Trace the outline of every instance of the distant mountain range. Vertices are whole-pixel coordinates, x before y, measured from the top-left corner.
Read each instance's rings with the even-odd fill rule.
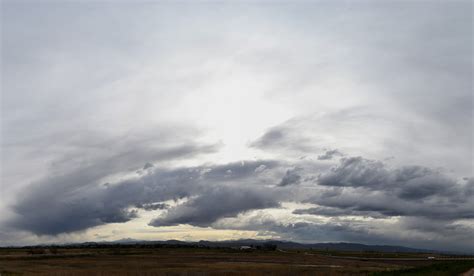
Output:
[[[203,240],[196,242],[181,241],[177,240],[155,241],[149,241],[129,239],[120,239],[122,240],[97,242],[97,244],[152,244],[193,246],[218,247],[260,246],[266,244],[271,244],[275,245],[280,249],[310,249],[325,250],[348,251],[365,251],[388,252],[419,253],[454,253],[452,252],[442,252],[434,250],[422,249],[399,246],[383,245],[370,245],[355,243],[347,243],[343,242],[335,243],[317,243],[307,244],[288,241],[272,240],[261,240],[247,239],[218,241],[207,241]]]
[[[371,245],[356,243],[337,242],[335,243],[299,243],[290,241],[272,240],[238,239],[240,240],[210,241],[202,240],[197,242],[176,240],[156,241],[139,240],[127,238],[113,241],[103,241],[78,243],[56,244],[42,244],[34,246],[24,246],[27,247],[47,247],[51,246],[68,247],[102,247],[100,246],[113,247],[114,245],[131,246],[147,246],[196,247],[223,248],[233,248],[242,246],[261,247],[268,245],[276,246],[279,249],[312,249],[319,250],[342,251],[353,251],[366,252],[370,251],[377,252],[421,253],[434,253],[460,255],[465,255],[466,253],[458,252],[423,249],[389,245]]]

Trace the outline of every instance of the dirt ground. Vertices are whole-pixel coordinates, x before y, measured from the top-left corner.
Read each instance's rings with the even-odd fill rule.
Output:
[[[271,275],[367,275],[373,272],[378,272],[406,268],[414,265],[409,263],[368,260],[355,260],[334,258],[320,254],[311,254],[301,251],[256,251],[244,252],[237,250],[224,249],[170,248],[148,249],[120,249],[62,249],[56,252],[43,252],[39,253],[26,250],[6,250],[0,251],[0,275],[7,275],[147,275]]]
[[[465,272],[462,274],[460,275],[463,276],[474,276],[474,268],[470,269],[470,270]]]

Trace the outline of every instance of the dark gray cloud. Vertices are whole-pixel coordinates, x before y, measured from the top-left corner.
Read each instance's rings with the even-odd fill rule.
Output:
[[[237,229],[258,231],[262,235],[272,233],[282,238],[308,242],[316,240],[403,244],[439,248],[449,242],[443,235],[448,234],[456,238],[456,242],[465,240],[470,227],[455,222],[465,219],[470,220],[474,218],[472,197],[474,189],[474,181],[470,178],[456,180],[438,171],[418,166],[391,168],[382,162],[358,157],[345,157],[333,168],[320,167],[320,176],[313,180],[304,169],[286,169],[288,164],[272,161],[245,161],[226,164],[168,169],[158,166],[151,167],[137,178],[101,184],[99,173],[90,168],[57,178],[52,177],[28,189],[14,207],[17,215],[7,226],[41,235],[51,235],[81,231],[101,224],[126,222],[137,217],[139,209],[161,212],[148,224],[157,227],[185,224],[222,229]],[[307,209],[297,209],[282,221],[277,221],[269,214],[253,218],[253,212],[282,207],[283,202],[310,203],[318,205]],[[390,227],[439,241],[439,243],[429,246],[428,242],[404,238],[392,231]],[[399,221],[390,226],[383,220],[397,217]],[[226,219],[241,219],[245,221],[241,223],[226,223]],[[315,216],[324,216],[328,220],[324,222],[310,219]],[[346,219],[347,216],[373,219],[368,221]],[[461,242],[451,247],[466,250]],[[303,179],[311,179],[303,185],[295,185]],[[278,188],[284,180],[286,189]],[[175,204],[163,203],[173,199]]]
[[[181,186],[186,184],[188,174],[184,171],[175,174],[165,171],[155,172],[155,177],[160,177],[160,183],[156,183],[149,175],[142,178],[142,182],[128,181],[116,184],[101,185],[95,182],[100,178],[88,179],[84,178],[74,179],[75,175],[67,175],[57,179],[48,179],[29,188],[13,208],[17,215],[10,223],[14,227],[41,235],[52,235],[77,231],[103,224],[114,222],[125,222],[137,216],[136,212],[128,209],[134,206],[153,203],[159,201],[187,196],[186,189]]]
[[[219,219],[227,217],[233,217],[242,212],[250,210],[270,208],[279,206],[279,198],[269,191],[262,189],[250,187],[246,188],[231,186],[219,186],[207,189],[201,194],[185,203],[174,208],[169,209],[165,216],[153,220],[149,225],[158,226],[166,226],[182,224],[188,224],[198,226],[207,227]]]
[[[355,211],[360,211],[362,215],[367,212],[373,212],[385,216],[408,216],[423,217],[440,220],[467,219],[474,219],[474,213],[472,210],[473,204],[466,199],[464,195],[459,195],[451,197],[434,197],[429,200],[405,200],[396,196],[390,195],[390,192],[385,193],[380,191],[376,192],[369,192],[366,190],[346,190],[339,195],[332,198],[322,198],[312,201],[320,205],[342,209],[350,216]]]
[[[271,167],[277,163],[270,161],[248,161],[216,166],[193,167],[173,169],[156,168],[141,176],[137,179],[133,179],[111,183],[102,184],[99,180],[111,172],[108,167],[103,168],[99,163],[68,174],[59,176],[52,176],[29,187],[13,207],[17,215],[8,225],[40,235],[52,235],[77,231],[103,224],[115,222],[125,222],[136,217],[137,213],[133,208],[150,209],[162,209],[167,207],[162,201],[189,198],[187,203],[169,209],[167,217],[161,220],[168,224],[177,223],[202,224],[211,222],[223,216],[235,215],[246,210],[278,206],[278,199],[272,197],[271,193],[258,192],[258,187],[244,187],[235,180],[244,181],[254,174],[256,178],[248,180],[248,184],[257,184],[255,169],[263,165]],[[214,204],[218,202],[222,205],[218,209]],[[157,224],[160,219],[152,223]]]
[[[328,172],[321,174],[318,180],[318,185],[341,188],[332,197],[319,197],[313,201],[320,205],[335,208],[337,212],[351,215],[358,211],[362,215],[368,212],[375,212],[385,216],[406,216],[425,217],[433,219],[474,219],[472,196],[473,183],[469,181],[459,181],[442,173],[428,168],[417,166],[407,166],[400,168],[389,168],[383,163],[379,161],[368,160],[360,157],[342,158],[339,164]],[[314,211],[326,211],[324,210],[307,210],[308,214]],[[298,211],[302,213],[306,211]]]
[[[279,186],[285,186],[292,185],[300,183],[301,179],[301,175],[299,173],[300,169],[296,168],[292,169],[287,170],[285,174],[279,184]]]
[[[269,222],[263,227],[282,234],[284,239],[306,242],[310,242],[317,240],[338,242],[341,241],[370,244],[387,245],[399,245],[418,248],[425,248],[437,250],[445,250],[448,248],[453,251],[466,252],[473,252],[472,247],[472,228],[448,223],[431,223],[425,224],[418,219],[411,220],[417,224],[417,229],[411,228],[406,224],[401,227],[395,225],[396,229],[381,231],[376,231],[377,226],[370,226],[352,221],[348,220],[331,220],[325,224],[301,222],[297,223],[284,224],[276,222]],[[419,235],[415,235],[402,237],[396,233],[398,231],[407,232],[413,231]],[[432,242],[434,238],[437,242]]]
[[[320,185],[331,186],[347,186],[356,187],[365,186],[363,187],[372,186],[383,185],[388,181],[389,176],[382,163],[377,161],[365,160],[360,157],[343,158],[340,165],[334,168],[330,172],[320,176],[318,182]]]
[[[342,156],[342,153],[336,149],[332,150],[329,150],[327,151],[323,154],[318,156],[318,160],[330,160],[334,158],[332,157],[338,156]]]
[[[278,166],[280,162],[270,160],[254,161],[248,161],[244,160],[239,162],[234,162],[217,166],[210,167],[205,173],[207,179],[220,181],[224,176],[226,181],[231,181],[235,179],[241,181],[245,180],[247,178],[255,178],[256,174],[262,169],[262,165],[266,169],[272,169]]]
[[[55,234],[80,230],[106,223],[115,222],[125,222],[137,216],[133,210],[127,210],[128,207],[134,204],[154,202],[153,193],[149,193],[152,181],[148,175],[142,176],[143,184],[134,185],[132,180],[117,184],[103,183],[102,179],[111,175],[121,173],[133,172],[137,165],[141,163],[142,158],[158,161],[177,159],[215,151],[217,146],[209,145],[186,145],[157,148],[147,147],[142,144],[129,145],[129,147],[117,148],[117,152],[112,155],[92,155],[87,162],[65,164],[61,162],[57,163],[61,170],[52,166],[51,175],[26,187],[13,206],[13,211],[18,214],[11,223],[18,228],[31,231],[38,234]],[[178,181],[179,176],[174,176],[164,171],[159,171],[162,183]],[[183,192],[174,190],[171,195],[179,197]],[[89,156],[84,153],[83,159]],[[172,187],[162,189],[167,191]],[[187,175],[182,173],[181,178]]]
[[[320,175],[318,179],[318,186],[323,189],[317,194],[313,194],[309,200],[303,200],[319,205],[306,209],[298,209],[292,212],[296,215],[309,216],[314,215],[329,218],[329,222],[307,223],[280,225],[273,229],[280,234],[290,238],[308,241],[316,238],[336,241],[340,240],[371,243],[398,244],[438,249],[450,248],[456,250],[472,252],[472,225],[470,221],[474,220],[473,182],[471,178],[457,179],[441,171],[419,166],[406,166],[399,168],[392,168],[379,161],[365,159],[361,157],[350,157],[341,159],[338,165]],[[373,224],[369,221],[363,222],[345,219],[346,216],[359,217],[369,217],[375,220]],[[386,218],[396,218],[397,222],[383,227]],[[410,235],[398,235],[402,232]]]
[[[145,170],[153,167],[153,164],[152,164],[148,162],[144,165],[143,170]]]
[[[345,208],[329,207],[320,206],[307,209],[298,209],[292,212],[295,214],[305,214],[323,216],[327,217],[350,216],[359,216],[366,217],[381,218],[385,218],[388,216],[375,211],[362,211],[356,210],[349,208],[343,209]]]
[[[454,221],[434,220],[425,218],[405,217],[396,222],[384,220],[384,217],[377,216],[370,220],[362,221],[353,217],[343,218],[335,209],[322,207],[313,209],[308,212],[300,211],[294,213],[301,215],[299,219],[294,217],[289,220],[271,216],[267,213],[261,212],[254,213],[243,222],[222,222],[213,224],[214,228],[222,229],[255,230],[262,236],[275,235],[284,240],[290,240],[309,243],[316,241],[335,242],[349,242],[384,245],[399,245],[418,248],[425,248],[437,250],[450,250],[462,252],[473,252],[472,226],[460,224]],[[316,210],[319,215],[324,212],[328,215],[324,221],[306,219],[311,212]],[[362,215],[354,213],[357,218]],[[329,212],[334,213],[332,217]]]
[[[136,208],[143,209],[147,211],[158,210],[167,209],[170,207],[169,204],[163,203],[151,203],[143,204],[139,203],[135,205]]]
[[[352,157],[348,158],[342,158],[338,166],[334,167],[330,171],[319,176],[318,185],[339,187],[366,188],[375,191],[383,191],[387,193],[392,193],[403,199],[412,200],[422,199],[433,196],[447,196],[464,195],[470,188],[471,183],[460,184],[455,180],[438,171],[419,166],[406,166],[394,169],[387,168],[385,164],[379,161],[370,160],[359,157]]]

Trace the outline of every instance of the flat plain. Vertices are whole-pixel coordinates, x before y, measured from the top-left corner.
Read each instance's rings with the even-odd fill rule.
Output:
[[[273,251],[257,250],[251,250],[245,251],[236,249],[224,248],[118,248],[70,248],[40,249],[6,248],[0,249],[0,275],[180,275],[373,275],[403,275],[396,272],[406,272],[415,269],[429,271],[430,267],[441,265],[441,269],[436,268],[427,275],[456,275],[474,267],[474,260],[447,261],[428,259],[426,254],[407,253],[403,254],[391,253],[361,252],[326,252],[311,250],[277,250]]]

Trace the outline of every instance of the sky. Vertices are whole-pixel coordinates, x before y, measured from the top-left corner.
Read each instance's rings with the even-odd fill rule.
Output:
[[[130,239],[151,240],[221,240],[251,238],[289,240],[299,242],[350,242],[396,245],[474,253],[474,214],[473,141],[474,129],[472,67],[472,1],[95,1],[1,1],[1,125],[0,245],[17,245]]]

